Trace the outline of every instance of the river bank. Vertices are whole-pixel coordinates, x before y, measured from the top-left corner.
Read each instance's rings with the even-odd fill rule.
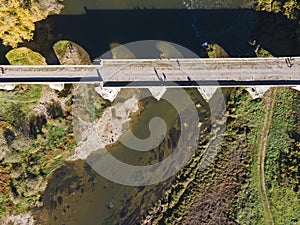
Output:
[[[78,145],[74,153],[68,160],[86,159],[92,152],[98,149],[104,149],[107,145],[111,145],[118,141],[119,137],[126,131],[125,124],[127,128],[130,121],[130,116],[132,113],[136,113],[139,111],[137,98],[134,93],[131,98],[125,100],[124,102],[115,104],[104,109],[102,115],[98,121],[89,122],[85,122],[79,118],[77,112],[73,112],[75,116],[76,124],[74,128],[75,132],[79,132],[80,140],[78,140]],[[77,110],[75,106],[73,110]]]

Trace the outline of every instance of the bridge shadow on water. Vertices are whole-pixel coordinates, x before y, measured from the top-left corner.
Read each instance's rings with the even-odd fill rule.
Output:
[[[261,46],[277,56],[300,55],[299,26],[296,21],[292,21],[279,14],[275,15],[262,12],[257,12],[251,9],[235,9],[197,10],[175,9],[166,10],[150,9],[137,9],[135,10],[87,10],[86,15],[65,15],[51,16],[45,21],[38,22],[34,40],[23,45],[42,53],[46,57],[49,64],[53,64],[58,63],[51,48],[56,41],[63,39],[71,40],[77,43],[87,50],[92,59],[97,57],[109,50],[109,44],[113,42],[118,42],[122,44],[135,41],[146,40],[162,40],[176,43],[190,49],[201,57],[205,57],[205,53],[201,46],[204,41],[208,41],[218,43],[228,52],[231,57],[248,57],[255,56],[253,47],[248,42],[256,39]]]

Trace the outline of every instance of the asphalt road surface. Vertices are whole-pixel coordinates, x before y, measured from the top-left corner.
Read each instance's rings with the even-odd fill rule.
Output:
[[[115,87],[116,86],[120,87],[129,85],[134,86],[166,86],[170,87],[175,86],[191,87],[204,85],[209,86],[219,85],[220,86],[244,86],[267,85],[275,86],[278,85],[300,85],[300,57],[295,57],[291,58],[234,58],[212,59],[132,59],[121,59],[117,60],[113,59],[102,59],[99,65],[70,65],[28,66],[14,66],[6,65],[0,66],[0,83],[46,83],[57,82],[66,83],[89,82],[103,82],[105,86]]]

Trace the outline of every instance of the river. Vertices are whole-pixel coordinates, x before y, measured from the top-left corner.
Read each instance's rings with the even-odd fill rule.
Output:
[[[83,160],[78,160],[73,162],[68,162],[59,169],[55,171],[49,180],[49,184],[43,196],[43,206],[34,211],[35,217],[39,224],[62,224],[79,225],[84,224],[88,225],[99,224],[133,224],[141,220],[146,213],[158,200],[170,186],[176,175],[157,184],[134,187],[115,183],[98,174]],[[172,153],[172,149],[176,147],[181,130],[178,115],[175,109],[171,104],[164,100],[158,101],[151,97],[143,99],[139,114],[135,115],[133,121],[130,122],[133,133],[140,138],[147,138],[150,134],[146,125],[154,117],[162,118],[166,124],[167,128],[167,133],[165,139],[159,147],[147,152],[138,152],[127,147],[120,143],[117,143],[107,148],[114,157],[123,162],[132,165],[149,165],[156,163],[165,159]],[[201,96],[197,91],[190,91],[193,100],[201,105],[207,105]],[[129,88],[118,98],[129,98],[127,92],[133,93]],[[176,96],[177,90],[170,90],[164,95]],[[101,155],[102,149],[97,153],[93,153]],[[144,93],[148,90],[140,90]],[[183,106],[186,103],[180,102]],[[94,154],[93,158],[97,158]]]
[[[248,41],[253,39],[252,35],[254,15],[254,11],[248,8],[239,9],[236,0],[227,1],[220,7],[220,3],[201,1],[197,4],[194,0],[188,5],[193,5],[193,10],[188,10],[181,0],[172,1],[142,1],[135,0],[121,1],[117,0],[113,1],[84,1],[80,0],[72,1],[65,0],[63,4],[67,5],[61,15],[57,15],[50,16],[45,20],[36,23],[36,29],[33,41],[21,44],[41,53],[46,59],[48,64],[57,64],[58,62],[51,47],[58,41],[62,39],[72,40],[87,50],[92,59],[98,57],[110,49],[109,47],[112,42],[117,42],[121,44],[125,44],[131,42],[145,40],[160,40],[172,42],[185,47],[191,50],[201,57],[205,57],[206,53],[201,46],[202,42],[209,41],[216,42],[224,48],[232,57],[245,56],[254,56],[253,47],[248,44]],[[241,6],[245,6],[244,0],[241,0]]]

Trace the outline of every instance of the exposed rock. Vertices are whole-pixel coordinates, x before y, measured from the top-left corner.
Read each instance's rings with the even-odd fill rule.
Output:
[[[110,201],[107,206],[109,209],[113,209],[114,207],[114,206],[113,202]]]
[[[39,11],[39,13],[43,12],[43,14],[44,18],[40,18],[43,19],[49,15],[54,14],[59,14],[60,12],[63,8],[64,7],[62,3],[61,2],[63,1],[55,0],[41,0],[37,1],[32,1],[32,5],[36,7]],[[33,12],[35,11],[33,10],[32,10]]]
[[[121,103],[121,101],[112,107],[106,108],[103,113],[101,118],[96,122],[89,123],[82,120],[79,115],[75,115],[78,119],[78,124],[74,132],[80,131],[80,137],[78,141],[78,146],[75,150],[75,154],[68,158],[68,160],[86,159],[93,151],[100,149],[104,149],[106,145],[112,144],[119,139],[124,132],[124,128],[130,119],[130,113],[138,112],[138,99],[134,96]]]
[[[9,214],[5,215],[3,219],[0,222],[3,225],[34,225],[35,223],[35,222],[31,214],[27,213],[22,213],[24,214],[12,215],[14,214]]]

